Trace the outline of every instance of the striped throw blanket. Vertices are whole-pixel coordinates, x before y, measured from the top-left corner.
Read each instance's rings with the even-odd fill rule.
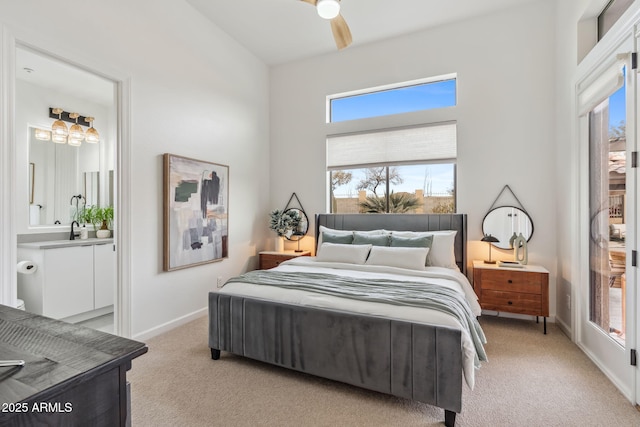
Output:
[[[230,279],[227,283],[238,282],[309,291],[346,298],[404,306],[410,306],[436,310],[454,316],[473,340],[476,350],[474,365],[479,368],[480,361],[488,360],[483,345],[486,341],[485,336],[465,297],[454,290],[447,287],[427,283],[412,281],[384,279],[358,278],[322,273],[283,272],[271,270],[255,270]]]

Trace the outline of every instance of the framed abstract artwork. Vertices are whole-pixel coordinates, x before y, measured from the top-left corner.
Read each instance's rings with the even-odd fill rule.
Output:
[[[164,233],[164,245],[163,268],[165,272],[218,261],[228,257],[228,216],[229,166],[193,159],[165,153],[163,157],[164,172],[163,187]]]

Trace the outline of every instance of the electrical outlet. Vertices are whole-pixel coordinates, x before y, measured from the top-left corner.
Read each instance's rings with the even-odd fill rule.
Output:
[[[217,279],[217,287],[220,288],[223,286],[223,280],[221,276],[218,276]]]

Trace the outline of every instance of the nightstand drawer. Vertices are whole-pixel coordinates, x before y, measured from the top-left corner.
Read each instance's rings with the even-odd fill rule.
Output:
[[[260,269],[269,269],[278,266],[282,262],[292,258],[289,257],[281,256],[267,255],[260,255]]]
[[[542,314],[542,296],[539,294],[512,292],[506,292],[490,290],[483,290],[482,295],[482,308],[484,309],[502,312],[507,312],[523,314],[538,315]]]
[[[482,275],[481,282],[482,291],[486,290],[507,291],[507,292],[516,290],[520,293],[541,294],[543,280],[541,273],[524,272],[503,270],[491,270],[490,272],[485,270],[480,273]]]
[[[259,252],[259,269],[270,269],[276,267],[281,263],[288,260],[302,256],[310,256],[310,251],[296,252],[291,251],[289,252],[265,252]]]

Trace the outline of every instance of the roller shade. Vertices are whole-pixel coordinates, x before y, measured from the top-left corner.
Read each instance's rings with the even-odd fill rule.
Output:
[[[578,90],[578,114],[581,116],[588,113],[616,91],[624,85],[624,69],[628,55],[624,54],[618,56],[611,66],[607,68],[593,81],[585,84],[581,84]]]
[[[396,164],[420,161],[451,160],[456,158],[457,152],[457,146],[456,123],[442,123],[433,125],[393,129],[379,130],[370,132],[329,136],[327,140],[327,168],[331,169],[380,164]]]

